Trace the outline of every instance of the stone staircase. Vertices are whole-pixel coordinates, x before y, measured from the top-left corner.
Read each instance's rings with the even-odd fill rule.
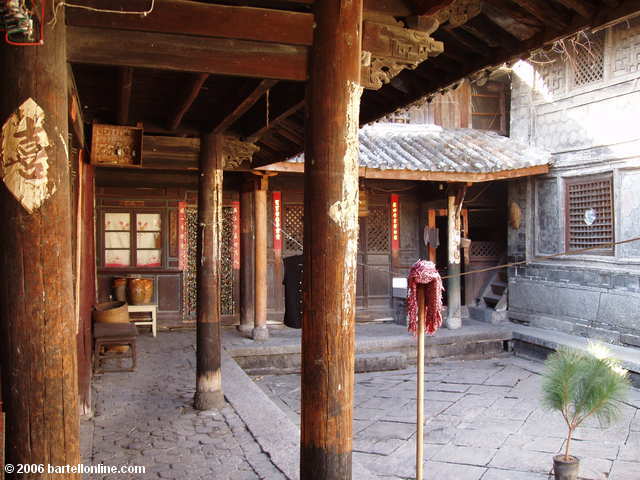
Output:
[[[494,274],[484,288],[480,296],[479,304],[476,306],[470,306],[469,311],[471,318],[496,325],[507,321],[508,285],[508,281],[506,269],[500,269]]]

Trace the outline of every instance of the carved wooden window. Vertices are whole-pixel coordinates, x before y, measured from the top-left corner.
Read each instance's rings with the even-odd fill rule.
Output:
[[[185,319],[196,317],[197,307],[197,250],[198,228],[198,219],[197,208],[189,207],[185,211],[185,223],[187,239],[187,265],[183,272],[183,303],[183,314]]]
[[[383,118],[382,122],[389,123],[396,123],[407,124],[411,123],[411,117],[409,111],[405,110],[406,111],[398,111],[390,114]]]
[[[369,214],[366,219],[367,231],[367,252],[388,252],[390,249],[390,231],[389,211],[387,206],[369,206]]]
[[[284,242],[284,252],[288,254],[302,253],[303,235],[304,224],[303,219],[303,205],[285,204],[283,211],[283,221],[282,226]]]
[[[598,82],[604,79],[605,30],[592,34],[585,33],[578,35],[568,48],[569,59],[568,60],[569,66],[573,73],[572,78],[573,87],[580,87]]]
[[[233,222],[234,216],[233,207],[223,207],[222,212],[222,231],[221,260],[220,269],[221,289],[220,293],[221,299],[221,314],[226,315],[233,315],[235,312],[233,263]]]
[[[613,189],[612,175],[592,176],[566,180],[566,232],[567,250],[572,251],[595,247],[596,249],[586,253],[609,254],[613,253],[614,232]]]
[[[507,135],[507,115],[505,105],[507,104],[506,97],[506,89],[504,84],[497,82],[487,82],[484,86],[472,85],[471,114],[472,128],[484,130],[494,131],[503,135]]]

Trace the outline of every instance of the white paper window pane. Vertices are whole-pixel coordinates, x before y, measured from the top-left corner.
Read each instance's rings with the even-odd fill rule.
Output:
[[[129,232],[124,232],[113,231],[105,233],[105,248],[114,249],[126,249],[130,248],[130,236]]]
[[[161,215],[154,213],[146,213],[142,214],[136,214],[137,230],[140,231],[160,231],[161,227]]]
[[[105,213],[105,230],[128,231],[130,230],[130,213]]]
[[[142,267],[161,267],[161,250],[137,250],[137,266]]]
[[[130,266],[130,250],[120,249],[122,250],[105,250],[105,267],[126,267]]]
[[[160,232],[151,232],[147,233],[137,233],[137,248],[146,249],[156,249],[161,248],[161,237]]]

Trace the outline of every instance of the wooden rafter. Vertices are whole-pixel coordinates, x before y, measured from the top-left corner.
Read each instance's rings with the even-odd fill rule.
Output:
[[[567,27],[568,23],[563,20],[559,12],[551,7],[547,0],[511,0],[515,3],[545,24],[557,30],[562,30]]]
[[[250,132],[246,137],[246,141],[253,142],[261,138],[268,131],[276,126],[281,122],[299,111],[304,107],[305,103],[304,99],[294,103],[272,118],[270,120],[267,125],[266,121],[260,124],[260,126]]]
[[[184,116],[189,110],[201,91],[202,87],[208,78],[209,74],[202,73],[200,74],[193,74],[184,89],[180,96],[180,100],[173,114],[169,117],[168,124],[168,129],[171,131],[175,131],[181,123]]]
[[[519,43],[518,39],[498,25],[492,22],[489,18],[484,15],[479,15],[468,22],[460,28],[486,43],[491,47],[505,47],[510,49],[514,49],[518,47]]]
[[[591,18],[595,12],[595,8],[590,4],[582,0],[555,0],[559,3],[572,10],[576,12],[580,15],[585,18]]]
[[[122,67],[118,69],[117,86],[117,123],[121,125],[126,125],[129,121],[129,114],[131,99],[133,79],[133,69],[130,67]]]
[[[222,133],[232,125],[254,105],[263,95],[277,83],[277,80],[261,80],[256,87],[251,88],[247,95],[243,95],[239,103],[230,105],[212,122],[211,129],[214,133]]]
[[[250,41],[131,31],[81,27],[67,27],[68,35],[67,55],[71,62],[195,72],[301,81],[307,78],[307,47]]]

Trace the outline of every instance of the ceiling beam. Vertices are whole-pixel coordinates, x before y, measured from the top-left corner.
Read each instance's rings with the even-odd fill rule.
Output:
[[[548,0],[512,0],[512,1],[538,19],[544,24],[552,27],[557,30],[562,30],[567,27],[568,23],[561,19],[561,13],[550,6]]]
[[[243,95],[240,102],[231,104],[211,123],[211,131],[215,134],[224,132],[249,110],[264,94],[278,82],[275,80],[267,79],[259,82],[257,86],[251,88],[247,95]]]
[[[184,0],[155,0],[153,11],[146,15],[124,15],[113,13],[97,13],[83,9],[68,9],[66,17],[68,25],[88,27],[193,35],[209,37],[228,38],[307,46],[311,45],[313,36],[313,14],[239,6],[220,5]],[[90,0],[83,2],[88,6],[95,8],[108,8],[112,10],[142,11],[149,7],[149,0]]]
[[[241,40],[237,40],[142,32],[81,27],[67,27],[67,55],[70,62],[194,72],[302,81],[307,77],[307,47]]]
[[[193,74],[185,86],[185,87],[180,96],[180,101],[174,112],[169,118],[167,127],[169,131],[175,131],[181,123],[184,116],[189,110],[195,100],[198,96],[204,84],[209,77],[209,74],[203,73],[198,74]]]
[[[268,124],[265,122],[259,127],[251,131],[245,138],[246,141],[255,142],[268,132],[272,128],[280,124],[284,120],[293,115],[305,107],[305,100],[303,99],[296,102],[286,108],[269,120]]]
[[[117,82],[117,118],[116,120],[119,125],[127,125],[129,122],[129,114],[131,99],[133,79],[133,69],[130,67],[122,67],[118,69]]]
[[[572,10],[576,12],[580,15],[585,18],[591,18],[595,12],[595,8],[590,4],[582,0],[555,0],[567,8]]]

